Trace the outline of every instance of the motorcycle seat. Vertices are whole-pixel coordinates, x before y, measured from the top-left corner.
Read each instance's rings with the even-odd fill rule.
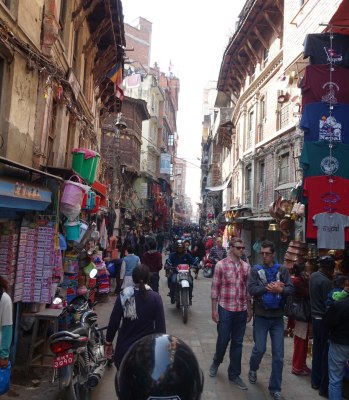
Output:
[[[72,331],[62,331],[55,333],[49,337],[51,342],[58,340],[56,339],[61,339],[64,337],[67,339],[77,340],[78,339],[82,336],[88,337],[88,332],[86,328],[81,324],[77,324]]]
[[[72,333],[81,336],[88,336],[88,331],[86,327],[82,324],[79,323],[75,325],[73,330]]]

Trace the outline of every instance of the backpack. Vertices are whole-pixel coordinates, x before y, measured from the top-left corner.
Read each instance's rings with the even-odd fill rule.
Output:
[[[256,267],[260,279],[265,286],[269,283],[280,280],[280,271],[281,264],[274,264],[271,268],[266,268],[261,265],[257,265]],[[283,299],[280,293],[274,293],[266,292],[261,296],[262,304],[265,309],[278,309],[283,307]]]

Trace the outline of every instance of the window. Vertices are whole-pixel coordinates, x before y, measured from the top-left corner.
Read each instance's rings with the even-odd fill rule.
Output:
[[[50,119],[50,124],[48,128],[47,147],[46,155],[47,159],[47,165],[48,165],[52,166],[54,161],[54,148],[55,130],[57,115],[57,111],[58,105],[55,99],[53,99],[52,106],[51,118]]]
[[[61,0],[61,4],[59,18],[59,22],[60,28],[59,35],[63,41],[64,35],[65,20],[67,8],[67,0]]]
[[[264,48],[263,55],[263,61],[262,63],[264,67],[267,65],[268,61],[269,53],[269,49]]]
[[[260,100],[260,122],[264,122],[266,118],[266,96],[262,96]]]
[[[168,136],[168,146],[171,146],[171,148],[174,144],[174,134],[172,133],[171,132]]]
[[[255,77],[256,67],[253,65],[251,65],[251,70],[249,83],[251,84],[255,79]]]
[[[78,59],[79,53],[78,55],[79,43],[79,29],[75,31],[74,39],[73,56],[73,62],[72,64],[74,72],[77,74]]]
[[[254,132],[254,110],[251,110],[248,115],[248,130],[246,140],[246,150],[252,147],[252,136]]]
[[[284,155],[279,156],[279,180],[278,178],[279,184],[290,182],[289,181],[289,153],[282,154]]]
[[[265,183],[265,164],[263,160],[259,165],[259,181],[260,187],[263,187],[264,189]]]
[[[253,167],[249,166],[246,168],[245,185],[245,203],[249,204],[251,203],[251,199],[252,181],[252,168]]]

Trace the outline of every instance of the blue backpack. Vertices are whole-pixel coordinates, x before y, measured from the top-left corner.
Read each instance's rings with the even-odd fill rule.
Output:
[[[274,264],[271,268],[266,268],[261,265],[257,265],[256,267],[260,279],[265,286],[271,282],[280,281],[280,271],[281,264]],[[263,305],[265,309],[278,309],[283,307],[283,299],[280,293],[275,293],[265,292],[261,297],[262,301],[262,305]]]

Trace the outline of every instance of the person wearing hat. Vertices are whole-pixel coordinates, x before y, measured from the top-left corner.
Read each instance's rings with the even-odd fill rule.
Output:
[[[319,391],[320,396],[328,397],[328,346],[329,330],[324,323],[323,318],[326,312],[326,302],[328,294],[332,289],[332,283],[335,266],[335,261],[333,257],[327,255],[319,258],[318,262],[319,266],[319,270],[315,272],[310,276],[309,285],[309,289],[311,309],[313,334],[312,364],[311,381],[312,388]]]

